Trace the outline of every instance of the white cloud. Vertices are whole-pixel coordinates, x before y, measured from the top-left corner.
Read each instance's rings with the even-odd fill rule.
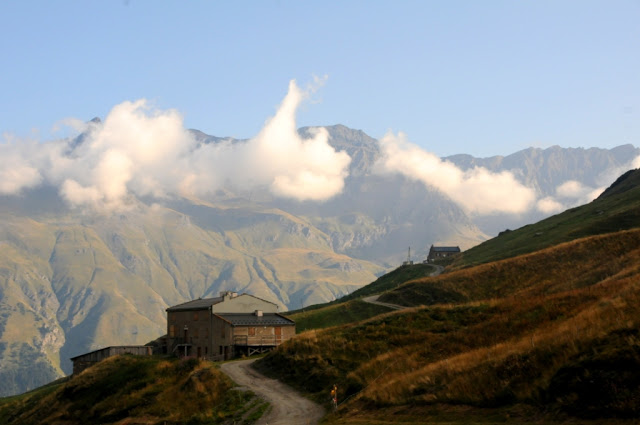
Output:
[[[453,164],[442,160],[435,155],[425,151],[415,145],[408,142],[404,134],[395,135],[389,133],[380,140],[382,155],[376,165],[379,173],[398,173],[414,180],[420,181],[426,185],[436,188],[451,198],[468,212],[483,215],[498,213],[520,214],[528,210],[533,204],[535,200],[535,194],[533,190],[523,185],[509,172],[494,173],[484,168],[477,167],[464,172]]]
[[[561,203],[556,200],[552,197],[546,197],[537,201],[536,208],[541,212],[548,214],[554,214],[562,211],[567,208]]]
[[[296,130],[296,110],[313,88],[303,92],[292,80],[288,92],[277,112],[256,137],[244,143],[224,143],[199,145],[190,133],[184,127],[181,115],[176,110],[157,110],[144,99],[133,102],[124,102],[114,107],[103,122],[80,124],[77,120],[67,119],[62,123],[85,131],[82,142],[72,149],[66,140],[41,143],[7,143],[0,145],[2,156],[0,167],[0,193],[15,194],[26,188],[33,187],[45,181],[58,186],[62,195],[71,205],[88,205],[100,208],[123,208],[132,196],[152,195],[158,197],[176,194],[204,195],[229,183],[241,189],[264,187],[276,195],[300,200],[323,201],[341,192],[351,158],[344,152],[336,152],[328,143],[328,133],[323,129],[317,129],[309,139],[301,139]]]
[[[594,190],[593,188],[583,185],[582,183],[575,180],[569,180],[560,185],[556,189],[556,195],[561,198],[578,199],[582,199],[589,196]]]
[[[37,155],[38,149],[37,143],[32,141],[25,141],[21,143],[17,143],[8,136],[5,135],[5,142],[0,145],[0,194],[18,194],[24,189],[33,187],[41,183],[43,178],[39,171],[37,166],[32,163],[30,159]]]
[[[569,180],[556,187],[555,196],[550,196],[538,201],[536,206],[538,210],[544,213],[555,213],[577,206],[587,204],[595,199],[620,176],[629,170],[633,169],[640,168],[640,156],[639,156],[618,167],[608,169],[603,172],[595,179],[599,187],[592,187],[575,180]]]

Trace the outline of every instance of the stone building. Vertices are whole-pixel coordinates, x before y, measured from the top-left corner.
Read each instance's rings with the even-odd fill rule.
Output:
[[[278,305],[248,294],[239,294],[232,292],[222,292],[220,297],[195,300],[167,308],[167,351],[180,356],[193,357],[206,357],[214,359],[229,359],[241,353],[251,354],[271,349],[295,335],[295,322],[277,313]]]
[[[459,254],[461,251],[458,246],[452,247],[454,246],[437,246],[431,245],[427,259],[427,262],[432,262],[438,259],[440,259],[454,255]]]

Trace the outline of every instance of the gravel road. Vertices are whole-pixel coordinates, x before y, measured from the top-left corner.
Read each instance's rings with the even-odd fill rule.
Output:
[[[251,366],[255,359],[223,363],[220,369],[239,385],[252,391],[271,404],[271,411],[263,416],[256,424],[261,425],[308,425],[317,424],[326,412],[321,406],[301,396],[293,389],[277,380],[268,378],[256,371]]]

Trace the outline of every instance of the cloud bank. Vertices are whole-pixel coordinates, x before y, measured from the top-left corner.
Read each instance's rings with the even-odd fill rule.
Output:
[[[511,172],[494,173],[482,167],[477,167],[469,170],[463,171],[450,162],[444,161],[432,154],[407,141],[405,135],[401,133],[397,135],[389,133],[380,140],[382,155],[376,165],[377,173],[397,173],[440,190],[463,208],[468,213],[480,215],[499,213],[520,214],[530,209],[534,203],[536,197],[534,191],[518,182]]]
[[[609,169],[599,175],[596,179],[597,187],[592,187],[575,180],[570,180],[563,183],[556,187],[554,195],[545,197],[539,200],[536,205],[537,209],[546,214],[551,214],[558,213],[567,209],[588,203],[595,199],[621,175],[629,170],[640,168],[640,155],[622,166]]]
[[[103,121],[84,123],[73,118],[63,122],[82,134],[77,140],[65,139],[40,143],[28,140],[17,141],[5,135],[0,147],[0,195],[13,195],[45,183],[57,187],[62,197],[72,206],[87,206],[111,210],[126,208],[138,197],[203,196],[222,188],[244,191],[265,190],[276,196],[303,201],[322,202],[342,192],[351,159],[345,151],[337,152],[328,144],[329,136],[324,128],[309,131],[312,136],[302,139],[296,129],[296,110],[317,87],[302,90],[292,80],[286,96],[275,114],[255,137],[245,142],[200,143],[184,126],[182,117],[177,110],[157,110],[144,99],[124,102],[114,107]],[[640,167],[640,156],[624,167],[606,172],[597,181],[599,187],[589,187],[577,181],[568,181],[558,186],[553,194],[543,197],[517,180],[513,173],[506,171],[495,173],[479,166],[465,171],[407,141],[406,135],[389,133],[380,140],[381,155],[373,169],[379,174],[400,174],[441,191],[471,215],[521,214],[536,210],[547,215],[593,200],[625,170]]]
[[[452,163],[443,160],[436,156],[409,142],[403,133],[396,134],[388,133],[380,141],[382,155],[375,164],[375,171],[380,174],[399,174],[439,190],[449,197],[468,213],[474,215],[522,214],[536,210],[546,215],[557,213],[576,206],[588,203],[596,198],[622,174],[630,169],[640,168],[640,155],[619,167],[606,170],[596,179],[597,187],[591,187],[573,179],[560,184],[552,195],[543,197],[533,189],[524,185],[510,171],[494,172],[482,167],[477,167],[464,171]]]
[[[91,122],[79,128],[77,120],[69,121],[83,133],[80,141],[74,145],[67,139],[41,143],[6,140],[0,146],[0,194],[15,195],[26,189],[45,183],[58,187],[60,193],[71,205],[113,209],[125,208],[135,196],[205,195],[230,183],[239,189],[266,188],[277,196],[299,200],[324,201],[342,192],[351,159],[345,152],[336,152],[328,143],[328,132],[320,128],[307,139],[301,139],[296,130],[296,110],[307,95],[291,80],[288,92],[274,117],[269,120],[257,136],[244,143],[227,142],[206,144],[198,143],[190,132],[185,129],[181,115],[176,110],[156,110],[144,99],[133,102],[124,102],[114,107],[103,122]]]
[[[546,214],[551,214],[560,212],[568,208],[588,203],[598,197],[611,182],[601,187],[593,188],[583,184],[575,180],[569,180],[556,187],[554,196],[548,196],[541,199],[537,202],[536,206],[538,210]]]

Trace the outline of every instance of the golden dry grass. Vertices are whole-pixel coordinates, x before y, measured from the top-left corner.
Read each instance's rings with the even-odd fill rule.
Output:
[[[340,409],[347,416],[358,410],[381,411],[404,406],[472,406],[486,409],[527,405],[548,413],[612,419],[633,417],[640,413],[640,384],[640,372],[626,372],[615,367],[616,362],[640,366],[640,230],[634,230],[583,239],[524,256],[411,282],[395,291],[397,299],[411,299],[415,308],[383,315],[358,323],[305,334],[263,360],[261,366],[324,401],[332,383],[337,382],[342,392],[342,400],[349,399]],[[603,380],[602,385],[616,387],[615,394],[591,401],[589,408],[580,409],[580,404],[590,400],[597,388],[582,389],[574,384],[583,369]],[[429,306],[420,306],[421,296],[432,301]],[[439,294],[447,301],[443,304],[436,302]],[[451,303],[451,293],[462,301]]]

